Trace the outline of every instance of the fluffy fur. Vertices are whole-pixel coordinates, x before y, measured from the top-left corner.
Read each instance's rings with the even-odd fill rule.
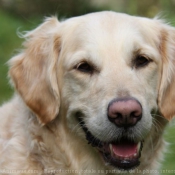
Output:
[[[77,119],[77,112],[81,112],[84,121],[87,128],[94,136],[103,141],[107,142],[115,140],[121,136],[121,130],[108,120],[106,113],[107,107],[111,100],[130,96],[135,98],[142,104],[143,115],[141,120],[132,129],[133,133],[128,136],[137,141],[144,140],[143,148],[140,160],[140,166],[130,172],[126,170],[125,174],[136,174],[141,175],[145,170],[149,170],[149,174],[159,174],[150,170],[157,170],[159,166],[158,161],[161,157],[164,146],[164,142],[162,136],[166,125],[172,118],[175,113],[174,103],[175,105],[175,83],[174,79],[175,73],[175,29],[157,19],[150,19],[111,12],[99,12],[73,18],[60,22],[54,17],[46,19],[44,23],[34,30],[24,35],[25,41],[23,51],[9,61],[10,69],[9,73],[14,87],[16,91],[13,99],[3,105],[0,109],[0,174],[11,174],[11,172],[18,175],[35,173],[40,174],[89,174],[121,174],[120,170],[104,162],[97,149],[88,144],[85,138],[85,134]],[[141,67],[136,67],[134,60],[137,55],[141,55],[150,60],[148,65]],[[86,63],[85,69],[79,69],[79,65]],[[88,69],[87,64],[92,66]],[[89,69],[94,69],[91,73]]]

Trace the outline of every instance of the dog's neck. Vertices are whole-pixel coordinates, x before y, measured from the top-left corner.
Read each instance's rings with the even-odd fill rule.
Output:
[[[27,121],[26,126],[28,131],[28,147],[30,148],[31,154],[30,152],[31,159],[40,160],[41,166],[44,167],[45,171],[51,172],[51,170],[55,171],[61,171],[61,174],[67,174],[67,171],[72,172],[72,174],[77,174],[86,170],[95,170],[97,169],[102,170],[106,169],[104,168],[102,160],[99,156],[97,151],[96,151],[82,139],[79,138],[75,133],[71,132],[67,126],[60,122],[59,117],[53,122],[43,126],[38,122],[35,116],[34,116],[32,112]]]

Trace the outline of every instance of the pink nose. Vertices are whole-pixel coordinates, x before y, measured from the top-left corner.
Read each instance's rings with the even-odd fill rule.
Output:
[[[108,119],[119,127],[122,127],[126,128],[132,126],[133,126],[141,119],[142,115],[142,107],[141,105],[136,99],[132,98],[118,98],[120,99],[115,99],[109,103],[108,110]]]

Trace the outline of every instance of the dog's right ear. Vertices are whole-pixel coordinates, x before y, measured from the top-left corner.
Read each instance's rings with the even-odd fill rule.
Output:
[[[171,27],[166,24],[163,24],[163,28],[161,34],[161,42],[160,49],[162,57],[161,79],[160,84],[159,90],[158,103],[159,109],[161,113],[167,120],[171,120],[175,115],[175,106],[174,108],[175,102],[175,28]]]
[[[9,74],[16,89],[26,104],[36,115],[41,123],[45,124],[51,121],[58,115],[60,103],[60,98],[59,91],[58,87],[57,70],[56,64],[58,60],[60,49],[60,38],[56,32],[60,24],[57,19],[53,17],[54,18],[47,18],[45,22],[41,26],[23,36],[26,40],[24,44],[25,49],[22,53],[16,56],[9,61],[10,67]]]

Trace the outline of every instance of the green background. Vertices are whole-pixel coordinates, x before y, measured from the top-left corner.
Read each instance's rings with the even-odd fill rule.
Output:
[[[29,0],[31,1],[23,0],[0,0],[0,105],[11,98],[13,94],[13,89],[11,88],[7,74],[8,70],[7,62],[12,56],[16,54],[21,47],[22,41],[17,35],[18,31],[22,32],[23,31],[30,30],[34,28],[40,23],[41,23],[44,16],[48,16],[57,14],[60,18],[75,16],[95,11],[106,10],[112,10],[129,13],[129,14],[149,17],[153,17],[158,14],[160,15],[169,22],[173,25],[175,24],[175,0],[114,0],[61,0]],[[161,174],[168,175],[175,174],[175,122],[170,122],[170,124],[167,128],[165,134],[165,139],[169,144],[164,160],[162,162],[161,170],[167,170],[166,173]],[[174,173],[168,173],[168,170],[174,170]]]

